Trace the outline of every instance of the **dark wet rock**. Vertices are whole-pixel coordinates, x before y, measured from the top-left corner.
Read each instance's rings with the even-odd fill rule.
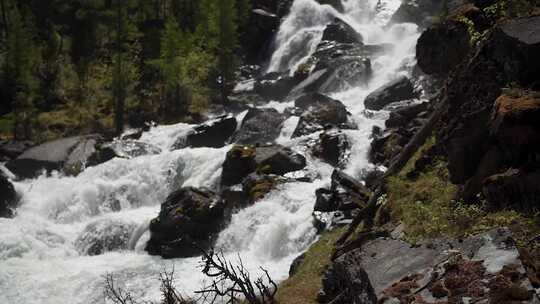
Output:
[[[6,167],[20,179],[31,178],[35,177],[43,171],[49,172],[56,170],[68,169],[66,173],[78,173],[84,166],[87,162],[89,157],[96,151],[94,147],[102,138],[97,135],[88,135],[86,136],[81,136],[66,138],[45,143],[41,145],[32,148],[26,151],[17,158],[6,163]]]
[[[159,216],[150,222],[150,227],[151,237],[146,246],[146,250],[150,254],[155,255],[159,255],[165,258],[170,258],[194,256],[200,254],[200,249],[208,249],[212,245],[215,238],[227,222],[230,215],[230,211],[226,203],[222,200],[214,193],[205,189],[198,189],[189,187],[180,189],[170,194],[161,206],[161,210]]]
[[[256,148],[256,155],[255,159],[257,163],[257,167],[259,172],[267,174],[283,175],[287,173],[300,170],[306,167],[306,158],[302,155],[293,151],[289,148],[276,145],[277,146],[259,147]]]
[[[402,76],[379,88],[367,96],[364,102],[366,109],[373,110],[380,110],[389,104],[395,102],[411,99],[415,97],[414,86],[407,76]]]
[[[131,223],[127,223],[117,220],[112,220],[107,219],[103,220],[99,220],[86,226],[75,242],[75,246],[81,254],[92,256],[100,255],[106,252],[123,250],[127,250],[130,237],[135,228],[135,224]]]
[[[254,146],[246,145],[235,145],[231,150],[227,152],[227,155],[222,167],[221,186],[232,186],[241,183],[244,178],[257,169],[257,164],[255,159],[256,151]]]
[[[460,63],[465,59],[470,50],[470,36],[468,30],[467,25],[461,22],[455,21],[448,21],[441,25],[431,27],[424,31],[418,40],[416,51],[416,57],[420,68],[424,73],[441,77],[446,75]]]
[[[325,29],[321,40],[326,41],[333,41],[339,43],[362,43],[363,39],[362,35],[344,21],[336,17],[333,22],[327,25]]]
[[[289,277],[291,277],[296,273],[298,269],[305,259],[306,255],[305,254],[305,252],[294,259],[290,266],[289,271]]]
[[[377,298],[367,273],[363,268],[360,259],[356,253],[352,253],[344,255],[335,260],[331,266],[326,272],[322,280],[322,289],[317,299],[319,303],[357,304],[373,304],[377,303]]]
[[[286,98],[291,90],[305,79],[307,75],[297,74],[293,76],[289,76],[288,72],[284,73],[273,72],[265,75],[262,77],[257,79],[254,86],[254,91],[266,100],[275,100],[280,101]]]
[[[19,156],[25,151],[35,145],[30,141],[0,141],[0,161],[4,160],[6,161],[17,158]]]
[[[243,119],[240,129],[233,137],[233,142],[240,144],[262,144],[273,143],[278,138],[281,131],[282,124],[285,120],[285,116],[272,108],[265,109],[251,108]]]
[[[345,106],[339,101],[322,94],[316,93],[308,93],[310,94],[305,94],[295,100],[295,107],[296,107],[303,111],[298,124],[292,136],[296,137],[322,130],[326,125],[343,126],[348,123],[348,113]]]
[[[176,143],[173,145],[173,149],[181,149],[187,147],[191,147],[195,148],[200,147],[208,147],[219,148],[225,146],[231,136],[233,135],[237,128],[237,122],[235,118],[231,116],[224,116],[197,126],[184,137],[178,139]]]
[[[4,174],[0,171],[0,217],[9,217],[13,216],[13,211],[17,204],[18,200],[18,196],[15,190],[13,185]]]
[[[347,137],[341,130],[335,129],[326,130],[320,134],[319,138],[319,142],[313,147],[313,151],[314,155],[320,158],[335,167],[341,167],[345,165],[348,160],[349,155],[351,146]]]

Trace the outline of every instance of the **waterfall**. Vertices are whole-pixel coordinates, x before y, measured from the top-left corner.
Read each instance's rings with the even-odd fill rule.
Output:
[[[225,155],[231,146],[218,149],[208,148],[188,148],[170,151],[176,139],[194,126],[185,124],[154,127],[139,140],[162,152],[126,159],[117,158],[95,167],[89,168],[75,178],[56,174],[13,183],[23,199],[14,219],[0,219],[0,303],[103,303],[103,275],[111,273],[135,295],[147,300],[159,299],[158,275],[162,270],[174,267],[178,286],[187,294],[203,286],[205,278],[198,269],[199,258],[187,258],[167,260],[148,255],[142,248],[149,237],[148,222],[158,214],[161,203],[175,186],[214,187],[218,184]],[[399,5],[400,0],[342,0],[345,11],[341,13],[327,5],[321,5],[313,0],[295,0],[289,14],[283,21],[276,38],[274,51],[268,71],[284,71],[293,69],[314,52],[326,25],[336,17],[342,18],[362,34],[367,44],[390,43],[395,45],[394,51],[378,57],[372,61],[374,76],[368,85],[330,94],[346,105],[360,129],[344,131],[352,141],[352,152],[346,172],[357,177],[370,166],[367,156],[373,126],[384,126],[385,113],[380,112],[369,118],[364,115],[363,101],[366,95],[381,85],[401,74],[409,74],[414,63],[414,48],[419,34],[416,26],[411,24],[385,25]],[[321,176],[312,183],[293,182],[281,185],[256,204],[234,214],[228,227],[220,233],[216,246],[234,261],[239,254],[242,258],[245,266],[255,276],[261,266],[269,270],[271,276],[278,281],[286,279],[291,262],[317,239],[311,215],[315,201],[315,189],[328,186],[333,168],[310,155],[300,143],[304,138],[290,138],[298,119],[292,116],[285,124],[278,142],[305,154],[309,169]],[[118,241],[118,250],[112,249],[98,255],[88,255],[88,242],[109,237]],[[271,103],[266,106],[283,110],[283,105]],[[118,239],[118,233],[127,237]]]

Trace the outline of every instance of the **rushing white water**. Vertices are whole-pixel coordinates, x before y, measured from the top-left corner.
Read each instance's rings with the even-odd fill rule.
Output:
[[[165,260],[146,254],[143,249],[148,236],[148,221],[157,215],[160,204],[174,187],[190,186],[215,188],[221,173],[221,166],[229,146],[219,149],[203,148],[169,151],[174,141],[192,127],[186,123],[169,126],[159,126],[144,134],[140,141],[160,149],[161,153],[126,159],[116,159],[86,170],[77,177],[54,175],[15,183],[16,188],[24,197],[14,219],[0,219],[0,303],[18,304],[37,303],[105,303],[103,295],[103,275],[110,272],[129,290],[143,299],[156,300],[159,296],[158,275],[160,271],[174,267],[178,286],[187,294],[202,287],[205,279],[198,268],[199,258]],[[321,38],[324,27],[337,16],[347,21],[363,35],[366,43],[391,43],[396,45],[394,51],[371,60],[375,77],[366,85],[331,94],[347,106],[360,129],[346,131],[352,143],[352,153],[346,171],[354,176],[370,166],[366,157],[370,141],[369,136],[374,125],[383,126],[385,113],[377,113],[369,119],[364,114],[363,100],[368,93],[400,74],[409,74],[414,61],[414,48],[418,35],[416,26],[409,24],[385,26],[400,0],[370,1],[344,0],[345,14],[340,14],[329,6],[322,6],[313,0],[295,0],[289,16],[283,22],[275,43],[276,48],[269,67],[269,71],[283,71],[295,67],[314,51]],[[316,239],[311,217],[317,188],[328,185],[333,168],[311,156],[302,143],[318,134],[290,139],[299,118],[293,116],[285,122],[278,143],[291,147],[307,157],[309,169],[321,176],[312,183],[286,183],[255,204],[233,215],[231,223],[219,236],[217,244],[233,262],[238,253],[249,271],[256,275],[259,266],[265,267],[276,280],[286,279],[290,263]],[[96,256],[86,256],[87,242],[110,234],[127,236],[129,240],[128,249],[107,252]],[[293,103],[280,104],[273,102],[266,106],[282,110]],[[240,113],[239,120],[246,114]]]

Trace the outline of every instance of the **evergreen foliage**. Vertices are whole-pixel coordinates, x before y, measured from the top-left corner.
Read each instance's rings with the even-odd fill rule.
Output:
[[[133,124],[136,116],[159,121],[173,122],[187,119],[191,116],[206,111],[212,103],[225,100],[234,80],[234,73],[240,61],[238,54],[240,32],[246,29],[251,0],[110,0],[70,1],[0,0],[0,59],[1,69],[0,96],[5,102],[0,108],[0,115],[7,115],[3,121],[13,121],[19,132],[0,135],[26,137],[39,141],[62,136],[93,132],[120,133],[126,123]],[[216,83],[219,76],[226,81],[221,84]]]

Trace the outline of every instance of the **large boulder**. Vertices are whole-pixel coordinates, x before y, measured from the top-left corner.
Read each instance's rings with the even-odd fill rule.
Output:
[[[178,139],[178,141],[172,146],[176,149],[179,149],[187,147],[208,147],[219,148],[224,146],[237,129],[237,122],[235,118],[231,116],[223,116],[208,122],[197,126],[184,137]]]
[[[90,157],[96,151],[95,146],[102,140],[100,136],[96,135],[88,135],[86,136],[79,136],[61,139],[45,143],[27,150],[17,158],[6,163],[6,167],[20,179],[33,178],[43,171],[63,170],[67,173],[77,173],[82,170]]]
[[[150,224],[151,237],[146,246],[146,251],[153,255],[159,255],[165,258],[185,257],[198,255],[201,253],[200,249],[208,249],[212,245],[215,238],[225,225],[230,215],[230,211],[225,202],[221,200],[216,194],[206,189],[189,188],[182,188],[170,194],[161,206],[161,210],[157,218],[153,219]]]
[[[246,145],[235,145],[227,154],[222,170],[221,186],[231,186],[241,183],[250,173],[257,172],[263,174],[284,175],[287,173],[297,171],[303,169],[306,165],[306,161],[305,157],[295,152],[288,148],[279,145],[263,146],[258,147]]]
[[[327,25],[324,31],[323,30],[323,35],[321,40],[326,41],[333,41],[339,43],[362,43],[363,39],[362,35],[344,21],[336,17],[333,22]]]
[[[391,103],[405,100],[415,98],[414,86],[408,77],[403,76],[396,79],[377,89],[366,97],[364,103],[366,109],[379,111]]]
[[[272,108],[263,109],[251,108],[246,115],[243,120],[240,128],[233,138],[233,142],[240,144],[262,144],[273,143],[280,135],[282,124],[285,120],[285,116]]]
[[[433,26],[424,31],[418,40],[416,48],[416,56],[418,65],[423,72],[427,74],[441,77],[445,76],[460,63],[465,59],[471,48],[470,43],[471,38],[466,24],[458,21],[450,20],[440,25]]]
[[[12,184],[0,169],[0,217],[10,217],[13,215],[13,211],[17,204],[18,196]]]
[[[339,101],[319,93],[309,93],[301,96],[295,100],[295,107],[303,111],[297,126],[292,137],[296,137],[322,130],[326,125],[342,126],[346,125],[348,121],[348,113],[345,106]]]

